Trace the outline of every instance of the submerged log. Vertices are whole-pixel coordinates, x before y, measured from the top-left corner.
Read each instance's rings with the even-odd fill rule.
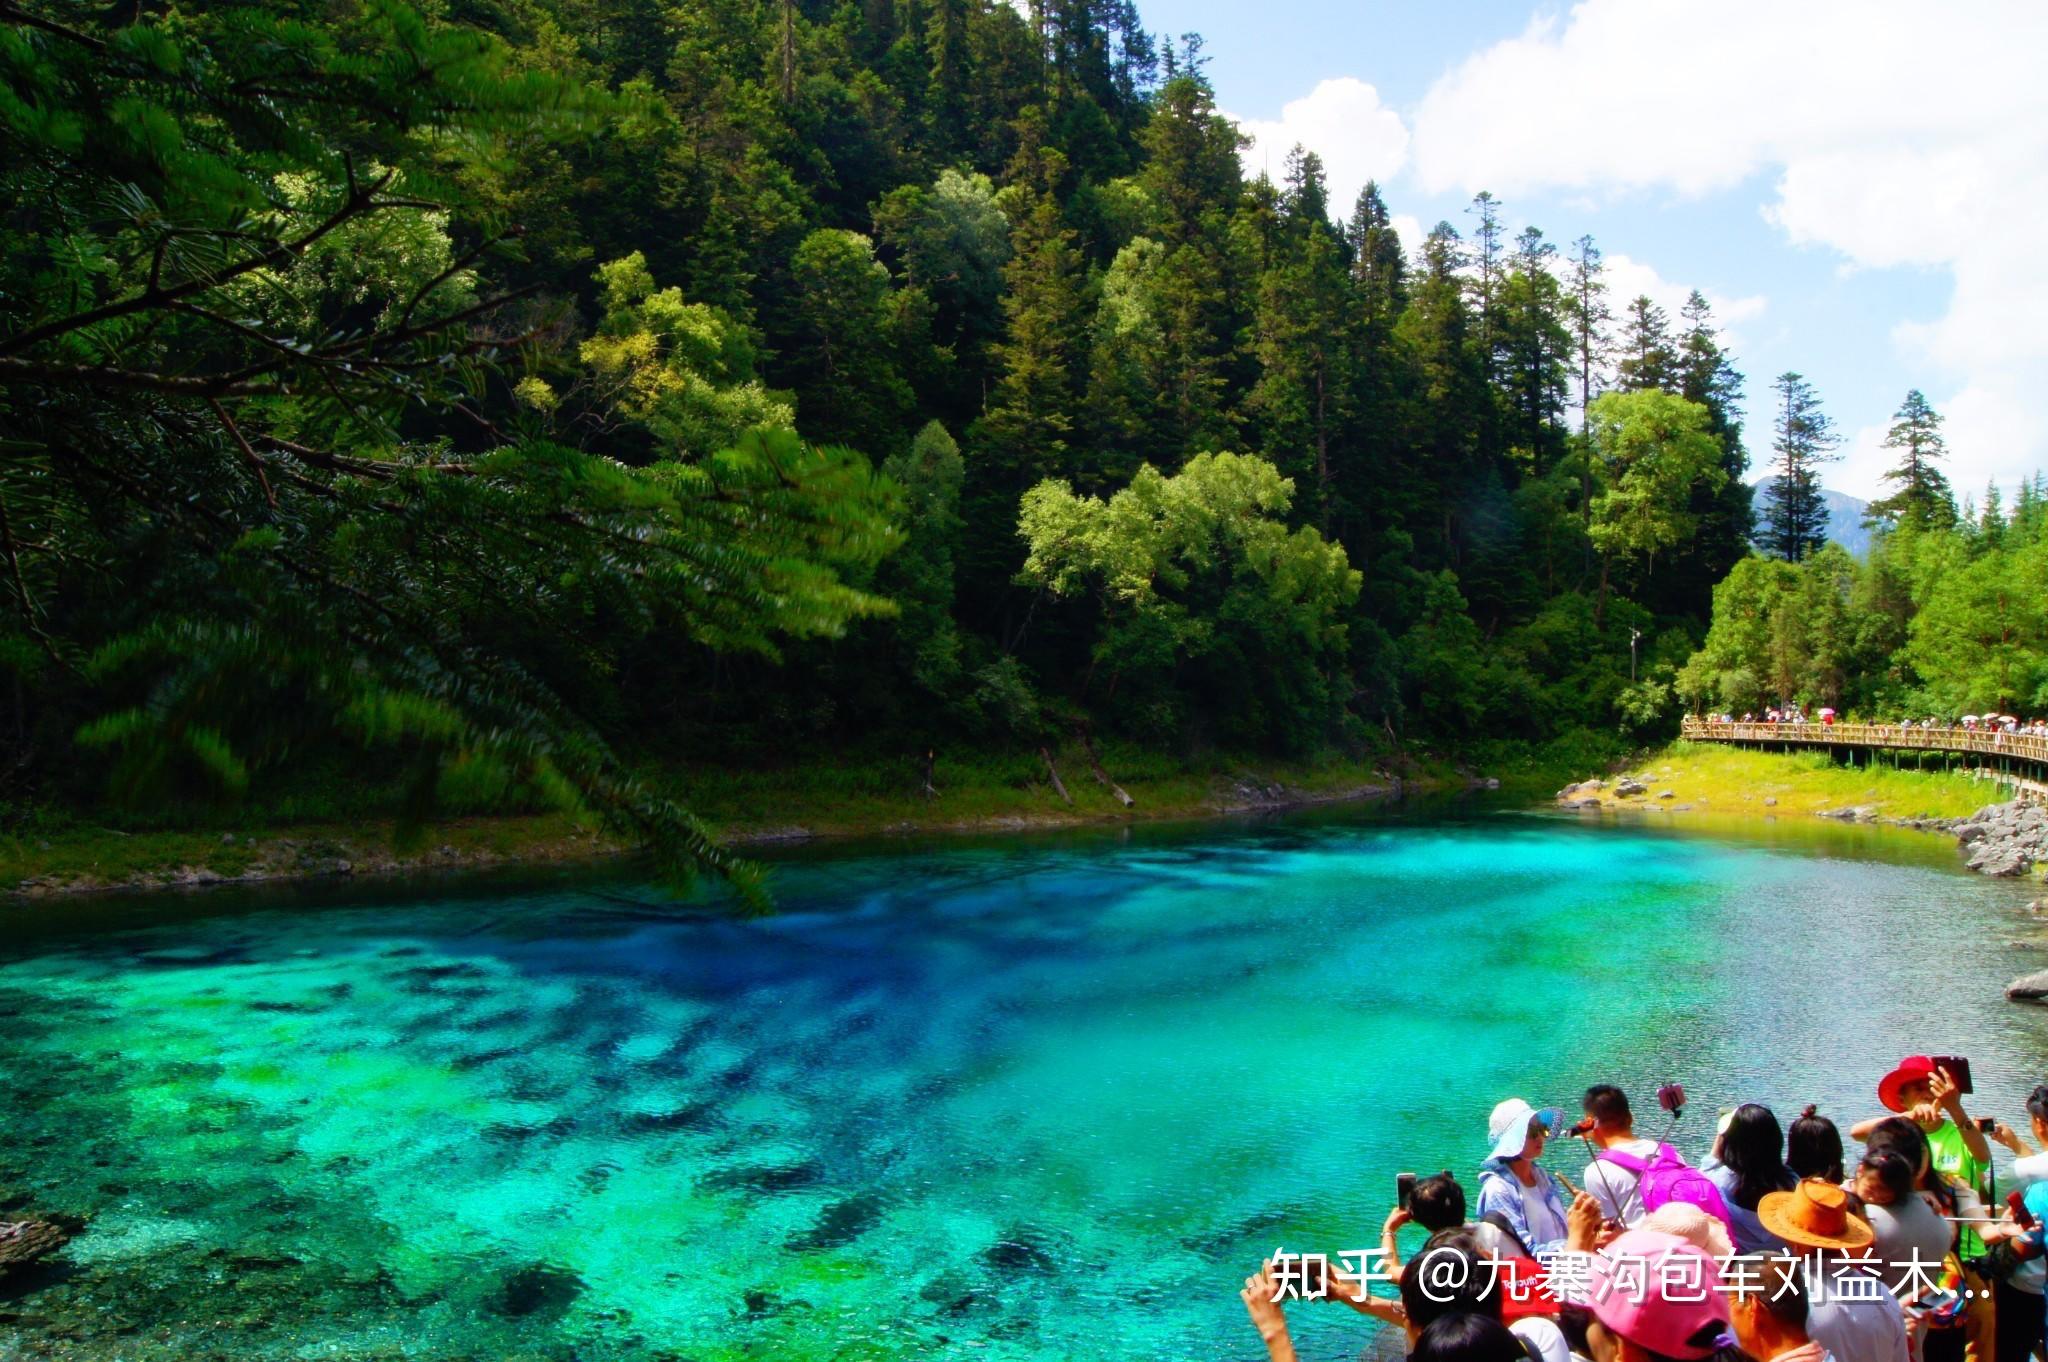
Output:
[[[1071,806],[1073,801],[1056,768],[1049,748],[1041,745],[1041,756],[1053,787],[1065,803]]]
[[[67,1231],[48,1221],[30,1220],[15,1222],[0,1222],[0,1275],[13,1267],[21,1266],[61,1247],[70,1237]]]

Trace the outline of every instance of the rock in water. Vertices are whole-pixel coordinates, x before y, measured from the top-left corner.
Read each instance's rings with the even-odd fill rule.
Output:
[[[2036,971],[2019,977],[2008,985],[2005,991],[2007,999],[2017,1001],[2040,1001],[2048,996],[2048,971]]]
[[[0,1276],[10,1268],[23,1265],[57,1249],[69,1240],[69,1234],[58,1226],[47,1221],[32,1220],[15,1222],[0,1222]]]

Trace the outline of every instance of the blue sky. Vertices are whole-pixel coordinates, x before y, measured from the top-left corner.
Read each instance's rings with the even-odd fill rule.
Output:
[[[1647,291],[1671,311],[1696,286],[1717,305],[1749,387],[1748,443],[1758,470],[1769,459],[1770,381],[1789,368],[1814,381],[1845,442],[1827,485],[1871,497],[1891,459],[1878,445],[1905,391],[1918,386],[1948,418],[1952,476],[1960,496],[2048,466],[2048,324],[2048,247],[2048,86],[2032,68],[2048,50],[2048,5],[1983,1],[1954,11],[1896,0],[1720,0],[1588,0],[1571,7],[1483,0],[1390,4],[1308,0],[1148,0],[1143,19],[1156,34],[1202,33],[1219,104],[1257,138],[1246,168],[1279,170],[1296,139],[1323,155],[1340,203],[1368,176],[1377,178],[1407,240],[1442,218],[1467,233],[1471,193],[1484,186],[1502,200],[1511,232],[1533,222],[1560,246],[1589,231],[1613,262],[1620,299]]]

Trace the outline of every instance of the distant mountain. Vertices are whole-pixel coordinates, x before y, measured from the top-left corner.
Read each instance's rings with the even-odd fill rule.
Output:
[[[1823,487],[1821,494],[1827,511],[1826,538],[1830,542],[1839,544],[1853,556],[1860,558],[1866,555],[1870,541],[1870,533],[1863,523],[1869,502]],[[1756,495],[1753,502],[1756,521],[1759,527],[1765,522],[1776,485],[1776,477],[1765,477],[1755,484]]]

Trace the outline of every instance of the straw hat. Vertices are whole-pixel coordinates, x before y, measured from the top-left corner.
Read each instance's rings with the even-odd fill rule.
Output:
[[[1852,1250],[1864,1249],[1874,1243],[1874,1231],[1868,1223],[1848,1212],[1848,1195],[1842,1187],[1821,1179],[1803,1179],[1793,1191],[1767,1193],[1759,1202],[1755,1213],[1765,1228],[1788,1243],[1807,1247]]]
[[[1692,1244],[1718,1261],[1733,1257],[1736,1251],[1727,1229],[1719,1219],[1690,1202],[1670,1201],[1645,1216],[1634,1228],[1656,1231],[1675,1236]]]

